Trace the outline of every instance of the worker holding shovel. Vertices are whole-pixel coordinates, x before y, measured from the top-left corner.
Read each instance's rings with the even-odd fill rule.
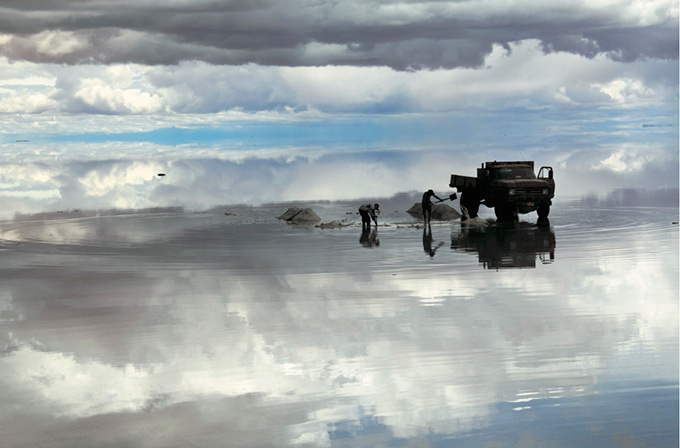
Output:
[[[444,199],[439,198],[432,189],[430,189],[424,193],[422,197],[422,210],[425,223],[429,223],[431,217],[432,205],[431,198],[434,197],[440,202],[444,201]]]

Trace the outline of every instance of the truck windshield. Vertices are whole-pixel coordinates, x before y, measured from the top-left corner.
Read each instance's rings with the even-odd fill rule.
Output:
[[[528,167],[524,166],[518,166],[516,167],[507,167],[499,168],[495,170],[495,175],[496,179],[534,179],[535,175],[532,169]]]

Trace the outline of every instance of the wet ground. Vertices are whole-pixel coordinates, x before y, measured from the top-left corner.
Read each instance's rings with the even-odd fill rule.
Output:
[[[196,214],[174,210],[119,215],[75,211],[0,221],[0,447],[377,447],[381,446],[482,447],[678,447],[678,226],[678,209],[644,208],[583,209],[575,206],[554,206],[548,226],[536,226],[534,213],[515,226],[471,227],[456,222],[417,227],[406,214],[384,208],[377,233],[362,233],[355,209],[328,202],[312,206],[324,221],[343,220],[354,225],[336,229],[296,228],[275,219],[287,207],[231,208]]]

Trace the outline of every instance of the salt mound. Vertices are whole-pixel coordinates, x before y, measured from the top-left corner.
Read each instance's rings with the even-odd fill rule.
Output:
[[[431,220],[448,221],[459,219],[462,215],[450,206],[446,204],[432,204]],[[406,212],[415,218],[420,219],[424,219],[421,203],[416,203]]]
[[[434,204],[432,210],[432,218],[438,220],[448,221],[458,219],[461,217],[461,214],[452,207],[446,204]]]
[[[476,217],[461,221],[463,225],[469,226],[484,227],[488,225],[487,221],[478,216]]]
[[[352,224],[341,221],[340,221],[335,220],[327,223],[322,223],[316,226],[317,228],[324,229],[335,229],[347,227],[352,225]]]
[[[277,217],[277,219],[288,221],[301,211],[302,211],[302,208],[298,207],[291,207],[284,213],[280,216]]]
[[[283,214],[276,218],[285,221],[295,224],[312,223],[320,221],[321,219],[312,208],[291,207]]]
[[[414,217],[415,218],[423,219],[422,206],[420,203],[415,203],[412,207],[407,210],[407,213]]]

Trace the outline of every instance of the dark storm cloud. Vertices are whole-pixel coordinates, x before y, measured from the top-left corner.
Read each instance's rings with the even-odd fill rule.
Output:
[[[296,1],[146,2],[132,3],[115,0],[107,2],[65,1],[3,2],[0,17],[0,32],[5,34],[1,54],[11,59],[72,64],[97,63],[175,64],[187,60],[200,60],[214,64],[248,64],[295,66],[344,65],[387,66],[397,69],[479,67],[494,46],[530,39],[541,40],[544,52],[565,51],[589,57],[604,54],[615,60],[626,61],[649,58],[676,59],[678,51],[678,24],[671,3],[639,6],[622,4],[619,8],[553,7],[536,7],[530,2],[517,4],[512,10],[490,3],[413,2],[409,3]]]
[[[618,62],[631,62],[641,59],[651,58],[668,59],[677,59],[678,53],[678,38],[671,28],[660,27],[647,27],[631,28],[627,27],[616,30],[594,30],[581,34],[559,34],[555,36],[542,37],[542,45],[545,52],[561,51],[579,54],[591,58],[603,53]],[[673,33],[674,38],[669,39],[669,33]]]

